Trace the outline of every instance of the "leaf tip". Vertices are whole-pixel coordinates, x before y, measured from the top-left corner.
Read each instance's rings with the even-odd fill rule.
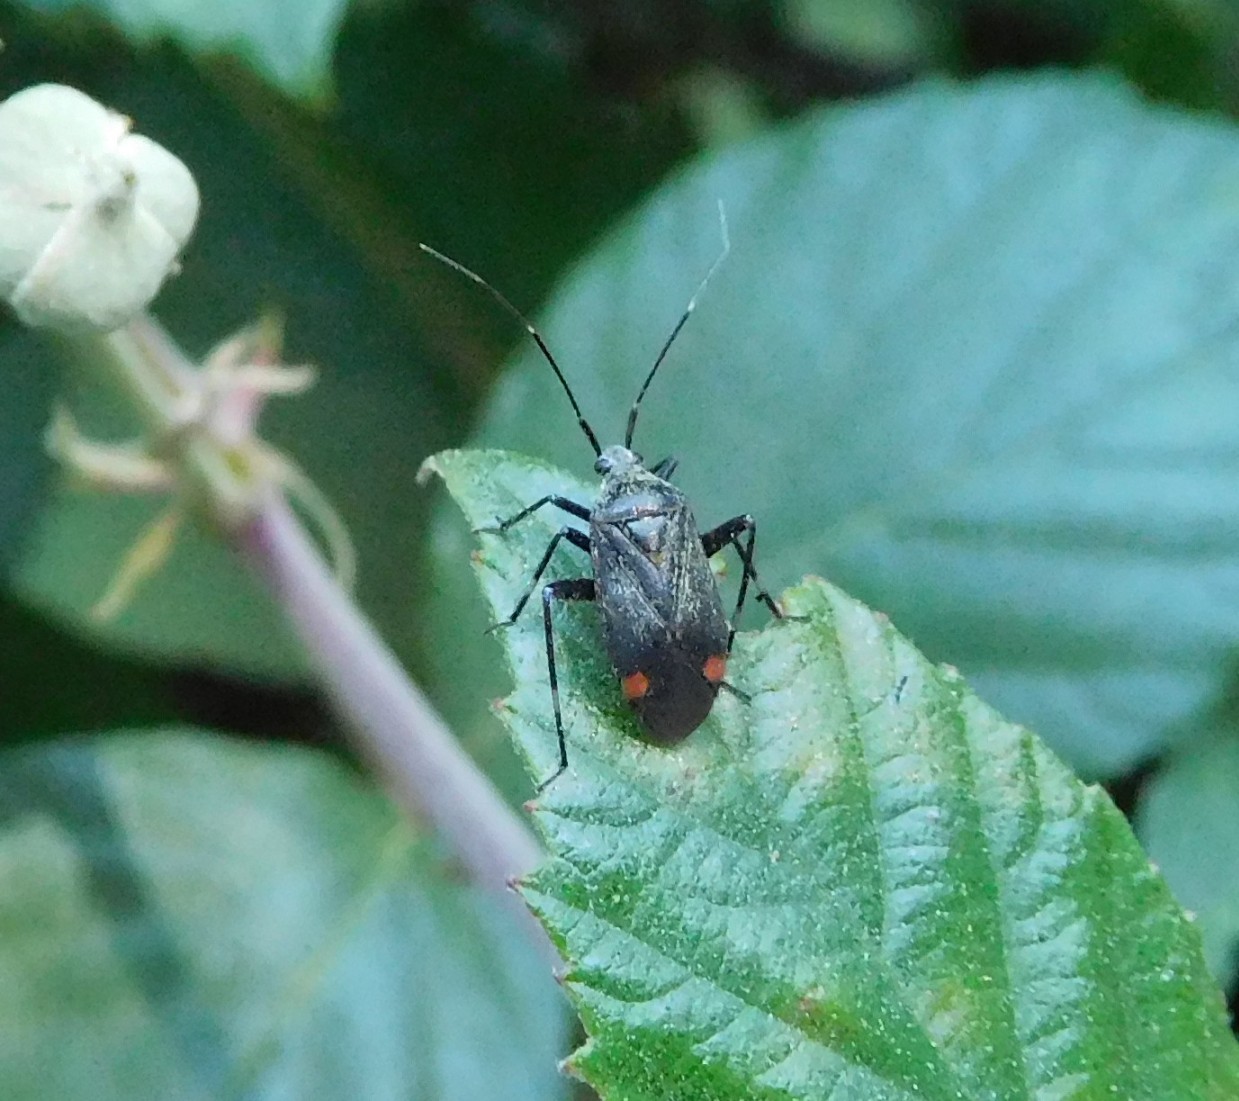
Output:
[[[438,452],[427,457],[420,465],[415,476],[415,483],[419,486],[425,486],[435,477],[444,478],[444,474],[439,461],[448,452]]]

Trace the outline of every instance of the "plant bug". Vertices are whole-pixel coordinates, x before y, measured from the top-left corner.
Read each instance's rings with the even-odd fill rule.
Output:
[[[724,680],[738,621],[751,583],[758,597],[778,619],[784,615],[758,579],[753,562],[757,524],[750,515],[739,515],[701,534],[684,494],[670,482],[678,460],[669,457],[649,468],[631,447],[641,403],[673,344],[696,307],[697,301],[730,249],[725,219],[720,205],[723,247],[657,355],[630,409],[623,444],[602,448],[554,357],[540,333],[508,299],[476,273],[424,244],[420,248],[485,289],[524,326],[555,374],[596,457],[594,469],[603,478],[599,495],[591,507],[557,494],[546,495],[507,518],[477,531],[501,534],[548,505],[588,524],[588,534],[567,524],[553,536],[510,616],[490,629],[514,625],[541,580],[559,543],[564,539],[590,556],[593,576],[550,581],[541,588],[547,661],[559,752],[559,768],[536,789],[542,791],[566,770],[568,762],[557,676],[552,610],[557,601],[595,601],[601,612],[603,643],[624,695],[652,743],[674,746],[694,731],[707,717],[721,687],[747,701],[747,697]],[[729,622],[708,559],[728,545],[736,549],[743,567],[734,614]]]

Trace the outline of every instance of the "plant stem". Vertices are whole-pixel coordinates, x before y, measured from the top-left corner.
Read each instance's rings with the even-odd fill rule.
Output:
[[[413,817],[427,821],[445,840],[474,882],[493,891],[533,931],[542,949],[553,955],[549,941],[508,884],[540,863],[541,849],[533,835],[463,749],[332,574],[274,481],[262,478],[260,463],[236,463],[237,447],[230,451],[207,431],[187,430],[184,411],[192,406],[200,371],[152,318],[139,318],[114,334],[70,340],[72,355],[105,371],[136,412],[197,513],[238,552],[241,559],[265,583],[303,643],[322,686],[353,735],[357,747],[399,806]],[[264,447],[255,436],[253,450]]]
[[[504,889],[510,880],[535,868],[542,853],[533,836],[462,749],[428,701],[411,682],[390,651],[337,583],[281,495],[273,491],[250,523],[238,535],[237,546],[246,562],[266,583],[294,627],[319,674],[321,684],[358,737],[360,750],[401,806],[431,821],[478,883]]]

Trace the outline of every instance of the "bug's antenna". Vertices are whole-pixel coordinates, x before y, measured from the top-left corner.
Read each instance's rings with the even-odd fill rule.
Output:
[[[418,243],[421,250],[463,275],[489,292],[503,308],[521,323],[536,343],[544,357],[550,365],[567,396],[580,426],[597,456],[601,454],[601,448],[595,433],[584,417],[564,375],[540,333],[526,317],[499,291],[483,278],[461,264],[424,243]]]
[[[714,274],[730,252],[730,241],[723,202],[719,200],[718,206],[722,249],[691,298],[684,312],[668,337],[643,383],[629,413],[625,438],[625,448],[631,447],[640,405],[652,381],[663,362],[670,348],[696,307],[699,298]]]

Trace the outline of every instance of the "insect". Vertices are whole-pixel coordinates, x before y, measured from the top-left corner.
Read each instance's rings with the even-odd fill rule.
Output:
[[[784,614],[760,583],[753,563],[757,525],[751,515],[739,515],[701,534],[684,494],[670,482],[678,461],[669,457],[648,468],[632,445],[641,402],[709,281],[731,249],[721,208],[723,247],[660,350],[630,409],[623,444],[602,448],[542,335],[506,297],[474,272],[424,244],[420,248],[485,289],[525,327],[555,374],[596,457],[594,468],[603,481],[592,507],[553,493],[542,497],[511,516],[477,531],[501,534],[549,505],[588,525],[588,533],[566,524],[553,536],[510,616],[490,629],[513,626],[541,581],[558,545],[565,540],[590,556],[592,576],[549,581],[541,589],[546,652],[559,755],[558,769],[537,787],[541,792],[564,772],[568,765],[556,666],[552,608],[560,601],[595,601],[601,613],[603,643],[624,695],[651,741],[665,746],[680,743],[706,719],[721,688],[747,701],[747,697],[724,680],[736,629],[750,586],[776,618]],[[727,546],[735,547],[743,567],[735,609],[729,622],[708,559]]]

